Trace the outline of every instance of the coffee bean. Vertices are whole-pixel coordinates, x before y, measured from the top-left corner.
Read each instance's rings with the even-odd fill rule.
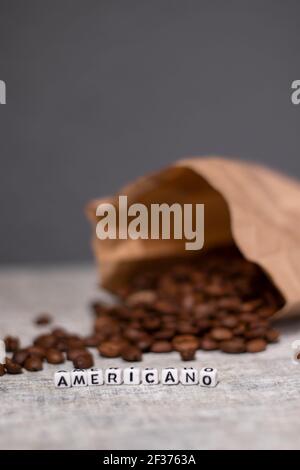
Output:
[[[18,374],[22,373],[22,367],[18,364],[12,360],[8,358],[6,358],[6,360],[5,367],[8,374]]]
[[[83,339],[85,347],[92,347],[90,348],[96,347],[100,346],[99,345],[103,340],[101,336],[102,335],[93,334],[95,335],[91,335]]]
[[[240,338],[232,338],[231,340],[223,341],[219,343],[219,347],[222,352],[233,354],[242,353],[246,351],[246,345],[244,340]]]
[[[238,326],[238,320],[235,316],[231,315],[227,315],[221,320],[221,324],[223,327],[232,329]]]
[[[47,325],[51,323],[52,319],[51,315],[47,314],[48,313],[43,313],[36,317],[35,322],[36,325],[43,326]]]
[[[89,353],[87,349],[83,348],[77,348],[73,349],[69,349],[67,352],[67,359],[71,361],[75,361],[73,360],[80,355],[83,355]]]
[[[56,349],[48,349],[46,353],[46,358],[48,363],[53,364],[60,364],[64,362],[65,360],[64,354],[60,351]]]
[[[99,353],[104,357],[112,358],[119,357],[121,354],[122,350],[124,347],[124,345],[122,341],[104,341],[98,348]]]
[[[33,372],[42,370],[43,368],[42,360],[37,356],[33,355],[34,356],[30,356],[25,360],[24,367],[26,370],[31,371]]]
[[[227,328],[220,327],[218,328],[213,328],[210,333],[210,337],[215,340],[218,341],[223,341],[230,340],[233,336],[233,334],[231,330]]]
[[[270,343],[274,343],[278,341],[279,337],[279,332],[276,330],[274,329],[270,329],[266,331],[265,335],[265,339]]]
[[[12,358],[13,362],[19,364],[17,365],[23,366],[25,362],[25,361],[29,355],[28,349],[20,349],[13,354]]]
[[[46,354],[46,350],[40,346],[31,346],[27,348],[28,355],[33,355],[37,356],[41,359],[43,360],[45,358]]]
[[[130,295],[126,298],[126,304],[132,307],[139,305],[150,305],[154,303],[157,297],[157,295],[154,291],[148,290],[142,290],[134,293]]]
[[[219,347],[218,342],[208,337],[206,338],[202,338],[204,339],[200,340],[200,347],[202,350],[209,351],[217,350]]]
[[[94,363],[94,361],[92,355],[89,353],[84,353],[86,354],[79,355],[73,360],[73,364],[76,369],[87,369],[93,367]]]
[[[83,339],[76,336],[72,336],[65,339],[66,342],[67,350],[72,349],[78,349],[86,347]],[[55,345],[51,347],[55,347]]]
[[[37,337],[34,341],[34,345],[36,345],[46,349],[55,347],[56,341],[57,343],[57,339],[54,335],[50,334],[45,334]]]
[[[196,349],[185,349],[180,351],[180,356],[183,361],[191,361],[195,359]]]
[[[152,345],[150,349],[151,352],[158,353],[165,353],[170,352],[173,350],[172,343],[168,341],[164,340],[159,340],[161,341],[155,341]]]
[[[18,350],[20,346],[20,343],[19,338],[11,336],[8,336],[4,338],[4,339],[6,350],[6,352],[14,352]]]
[[[155,338],[155,340],[169,340],[173,338],[175,333],[175,329],[169,329],[165,328],[167,329],[162,329],[157,331],[153,334],[153,338]]]
[[[263,339],[253,339],[247,343],[247,352],[254,353],[256,353],[261,352],[265,350],[267,345],[266,341]]]
[[[261,327],[257,327],[249,330],[245,332],[244,337],[245,335],[245,338],[249,339],[264,338],[266,334],[266,329]]]
[[[128,346],[124,348],[123,349],[121,355],[123,360],[131,362],[135,362],[143,360],[142,359],[142,354],[140,349],[135,346]]]
[[[53,334],[56,338],[63,339],[69,336],[65,329],[59,327],[52,329],[52,336]]]
[[[173,338],[172,344],[174,349],[179,352],[183,350],[190,349],[197,349],[199,346],[199,341],[195,336],[191,335],[178,335]]]
[[[6,371],[5,366],[2,364],[0,364],[0,376],[1,376],[5,375]]]

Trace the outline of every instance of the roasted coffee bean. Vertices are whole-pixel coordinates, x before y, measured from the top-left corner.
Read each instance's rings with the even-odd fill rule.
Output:
[[[75,361],[73,360],[80,355],[83,355],[89,353],[87,349],[83,348],[77,348],[73,349],[69,349],[67,352],[67,359],[71,361]]]
[[[199,346],[199,341],[195,336],[191,335],[178,335],[173,338],[172,343],[173,347],[175,350],[180,352],[181,350],[190,349],[197,349]]]
[[[217,350],[219,347],[218,342],[208,337],[209,338],[204,338],[201,340],[200,341],[199,345],[202,350],[209,351]]]
[[[20,343],[19,338],[11,336],[8,336],[4,338],[4,339],[6,350],[6,352],[14,352],[18,350],[20,346]]]
[[[196,349],[185,349],[180,351],[180,356],[183,361],[191,361],[195,359]]]
[[[146,332],[140,339],[135,342],[135,345],[143,352],[148,351],[150,348],[153,342],[153,338],[149,335]]]
[[[150,290],[142,290],[133,293],[126,298],[126,304],[132,307],[139,305],[150,305],[154,303],[157,297],[157,295],[154,291]]]
[[[46,353],[46,359],[48,363],[53,364],[60,364],[64,362],[65,360],[64,354],[60,351],[56,349],[48,349]]]
[[[264,338],[266,334],[266,328],[261,327],[258,327],[247,330],[244,334],[245,338],[249,339]]]
[[[146,317],[143,322],[143,327],[144,327],[146,331],[154,331],[159,329],[161,325],[161,322],[159,318],[155,317]]]
[[[68,335],[68,334],[65,329],[57,327],[52,330],[52,336],[53,334],[56,338],[63,339],[69,336]]]
[[[23,366],[25,362],[25,361],[29,355],[28,349],[20,349],[13,354],[12,358],[13,362],[19,364],[17,365]]]
[[[237,327],[239,322],[238,321],[237,317],[236,317],[232,315],[227,315],[221,320],[221,324],[223,327],[232,329]]]
[[[73,360],[73,364],[76,369],[87,369],[93,367],[94,363],[93,356],[89,353],[87,351],[87,353],[80,355],[79,355]]]
[[[0,364],[0,376],[1,376],[5,375],[6,371],[5,366],[2,364]]]
[[[52,322],[52,318],[51,315],[47,314],[48,313],[43,313],[36,317],[35,322],[36,325],[43,326],[50,324]]]
[[[232,330],[234,336],[243,336],[246,330],[246,326],[243,324],[239,324],[237,327]]]
[[[93,348],[94,347],[98,347],[99,345],[103,340],[101,336],[102,335],[93,334],[95,335],[91,335],[83,339],[84,343],[85,346]]]
[[[86,347],[83,339],[76,336],[72,336],[67,338],[66,337],[65,343],[66,341],[67,350],[72,349],[78,349]],[[55,346],[56,345],[52,346],[55,347]]]
[[[46,349],[40,346],[31,346],[27,348],[28,355],[33,355],[37,356],[41,359],[44,359],[46,355]]]
[[[177,325],[177,330],[178,334],[179,334],[186,335],[184,334],[196,335],[198,331],[198,328],[190,323],[189,321],[179,321]]]
[[[116,340],[118,341],[106,341],[101,344],[98,348],[99,353],[104,357],[112,358],[119,357],[121,354],[123,347],[124,349],[124,345],[123,341],[122,341]]]
[[[266,331],[265,335],[265,339],[270,343],[274,343],[278,341],[279,337],[279,332],[276,330],[274,329],[270,329]]]
[[[121,355],[122,359],[126,361],[133,362],[141,361],[142,359],[142,353],[140,349],[135,346],[128,346],[124,348],[123,349]]]
[[[164,340],[158,340],[160,341],[155,341],[152,345],[150,349],[151,352],[158,353],[162,353],[171,352],[173,349],[172,343],[168,341]]]
[[[264,339],[252,339],[254,340],[250,340],[247,344],[247,348],[246,346],[247,352],[253,353],[256,353],[264,351],[266,349],[267,343]]]
[[[22,373],[22,367],[18,364],[12,360],[8,358],[6,358],[6,360],[5,367],[8,374],[13,374],[13,375]]]
[[[222,352],[233,354],[242,353],[246,351],[246,345],[244,340],[240,338],[232,338],[231,340],[223,341],[219,343],[219,347]]]
[[[37,356],[35,355],[31,356],[30,356],[25,360],[24,367],[25,369],[29,371],[34,372],[42,370],[43,368],[42,360]]]
[[[227,328],[220,327],[218,328],[213,328],[210,333],[210,337],[215,340],[218,341],[225,341],[230,340],[233,336],[233,334],[231,330]]]
[[[153,333],[153,338],[156,340],[169,340],[173,338],[175,334],[175,329],[162,329]]]
[[[57,338],[52,334],[45,334],[37,337],[34,341],[34,345],[36,345],[46,349],[55,347],[56,341],[57,343]]]

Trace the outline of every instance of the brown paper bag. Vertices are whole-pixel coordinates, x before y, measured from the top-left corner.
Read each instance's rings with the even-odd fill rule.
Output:
[[[300,303],[300,184],[292,179],[259,165],[216,157],[184,159],[161,171],[141,178],[125,187],[115,196],[105,199],[91,201],[87,209],[88,217],[92,221],[94,233],[93,247],[100,271],[102,285],[112,291],[121,286],[138,270],[144,270],[150,262],[163,263],[169,260],[180,257],[195,256],[195,252],[186,252],[183,240],[100,240],[96,238],[95,227],[97,222],[96,209],[99,203],[109,202],[117,206],[118,195],[128,195],[128,205],[138,201],[148,206],[152,203],[205,203],[205,243],[203,251],[213,247],[234,244],[245,258],[258,264],[269,277],[285,299],[285,307],[276,317],[297,311]]]

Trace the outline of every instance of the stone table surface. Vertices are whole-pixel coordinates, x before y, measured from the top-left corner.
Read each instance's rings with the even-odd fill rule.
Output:
[[[216,388],[208,389],[197,386],[105,386],[58,390],[53,387],[53,373],[59,366],[47,365],[42,372],[34,373],[27,372],[18,376],[7,375],[0,378],[0,449],[300,449],[300,367],[291,363],[291,342],[300,338],[300,320],[284,320],[278,326],[282,333],[281,342],[258,354],[228,355],[218,352],[198,352],[196,361],[189,364],[197,367],[212,366],[219,370],[220,382]],[[89,307],[91,300],[110,297],[97,289],[95,269],[90,266],[67,266],[55,268],[9,268],[0,270],[0,337],[10,334],[20,335],[24,346],[36,335],[48,328],[35,326],[32,321],[39,312],[50,311],[58,324],[79,333],[88,333],[92,324],[92,316]],[[146,354],[142,365],[161,368],[165,366],[183,366],[176,352],[162,355]],[[96,366],[103,367],[129,365],[121,360],[96,357]],[[67,368],[72,369],[69,362]]]

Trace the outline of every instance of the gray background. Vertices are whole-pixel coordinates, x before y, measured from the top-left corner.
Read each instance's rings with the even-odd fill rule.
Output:
[[[157,169],[185,155],[220,153],[263,162],[300,177],[300,146],[299,128],[300,108],[291,104],[291,81],[299,79],[300,27],[300,4],[298,0],[278,1],[238,1],[94,0],[0,0],[0,78],[7,82],[7,105],[0,105],[0,216],[0,263],[36,263],[85,260],[91,257],[89,245],[90,228],[83,214],[83,207],[90,198],[112,193],[126,182],[148,171]]]

